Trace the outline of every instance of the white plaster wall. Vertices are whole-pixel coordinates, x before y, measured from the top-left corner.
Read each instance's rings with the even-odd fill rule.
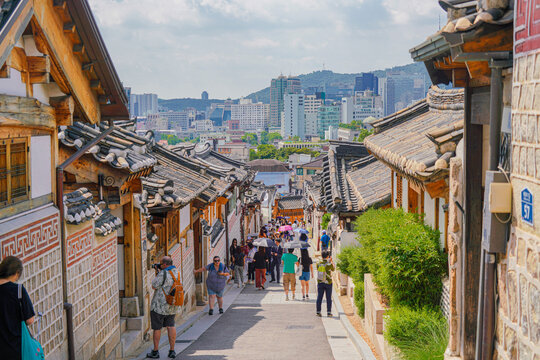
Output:
[[[190,209],[190,205],[188,205],[180,209],[180,233],[184,231],[186,228],[190,226],[190,216],[191,218]]]
[[[404,177],[403,176],[402,187],[403,185],[402,194],[402,207],[405,212],[409,211],[408,210],[408,182],[406,178]]]
[[[445,227],[445,213],[443,209],[443,205],[446,204],[445,200],[440,198],[439,203],[439,220],[438,218],[439,223],[440,239],[441,248],[444,248],[445,242],[445,238],[444,238],[446,230]]]
[[[112,209],[111,212],[112,215],[118,217],[122,223],[122,225],[124,220],[123,217],[123,208],[121,207],[117,207],[119,208]],[[123,225],[117,229],[117,236],[124,236],[123,227]]]
[[[31,195],[33,199],[48,194],[52,192],[52,173],[51,152],[51,138],[50,134],[45,136],[35,136],[31,137],[30,146],[30,165],[31,187]]]
[[[395,208],[396,208],[397,204],[397,173],[392,171],[393,183],[392,181],[393,190],[392,207]]]
[[[424,191],[424,210],[425,216],[424,223],[430,226],[434,229],[436,228],[437,220],[436,218],[435,220],[435,199],[432,199],[428,193]]]

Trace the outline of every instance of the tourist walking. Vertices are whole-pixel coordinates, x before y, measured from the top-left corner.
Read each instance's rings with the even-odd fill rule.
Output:
[[[289,252],[282,255],[282,261],[284,265],[283,272],[283,284],[286,297],[286,301],[289,301],[289,286],[291,287],[292,297],[294,300],[295,298],[296,279],[295,274],[295,264],[298,264],[298,257],[292,253],[295,251],[292,248],[287,250]]]
[[[327,314],[330,318],[332,315],[331,311],[332,303],[332,271],[334,271],[334,266],[331,258],[328,251],[322,251],[322,261],[318,263],[317,268],[317,289],[316,314],[317,316],[321,316],[321,308],[323,296],[327,297],[326,298],[327,306]]]
[[[238,288],[239,288],[244,285],[244,269],[246,259],[242,248],[241,247],[237,247],[236,252],[234,255],[234,263],[235,283],[236,283]]]
[[[154,268],[156,275],[152,281],[152,287],[154,291],[153,297],[151,303],[150,313],[151,327],[153,331],[153,350],[145,357],[156,359],[160,357],[159,350],[159,345],[161,334],[161,329],[166,326],[170,348],[168,355],[169,358],[176,358],[175,347],[176,334],[175,319],[179,306],[171,305],[166,301],[166,294],[169,294],[175,283],[175,279],[179,278],[179,272],[173,264],[172,258],[168,256],[164,256],[161,260],[159,266]]]
[[[301,284],[302,296],[302,300],[309,299],[309,283],[310,279],[313,275],[313,263],[312,259],[309,255],[308,249],[301,249],[301,255],[300,264],[302,268],[302,272],[299,278]]]
[[[27,325],[31,325],[35,319],[35,314],[33,306],[29,296],[24,286],[16,283],[22,275],[23,267],[23,263],[19,258],[12,256],[6,256],[0,264],[0,347],[3,359],[22,360],[22,324],[23,320]],[[19,285],[21,289],[21,295],[19,298]]]
[[[330,239],[330,238],[327,234],[326,230],[322,230],[322,235],[320,239],[321,249],[321,251],[327,251],[329,247]]]
[[[253,284],[255,280],[255,266],[254,257],[257,251],[257,250],[251,242],[248,245],[249,251],[247,256],[246,261],[248,264],[248,284]]]
[[[271,260],[270,258],[271,263],[270,268],[271,278],[271,282],[275,282],[280,283],[280,276],[281,258],[283,254],[283,249],[281,246],[281,242],[280,238],[275,240],[276,245],[271,247]]]
[[[219,305],[219,313],[223,315],[223,294],[227,279],[230,275],[229,270],[225,264],[221,263],[219,255],[213,258],[213,263],[209,264],[205,267],[195,270],[193,273],[208,272],[206,282],[209,298],[209,315],[213,315],[213,310],[217,296],[218,307]]]
[[[234,278],[235,274],[234,273],[234,265],[235,267],[234,255],[236,254],[238,246],[237,239],[235,238],[233,238],[232,243],[229,248],[230,263],[231,273],[232,278]]]
[[[255,269],[256,287],[259,290],[263,290],[266,282],[266,265],[268,261],[266,254],[266,248],[261,246],[260,246],[254,256]]]

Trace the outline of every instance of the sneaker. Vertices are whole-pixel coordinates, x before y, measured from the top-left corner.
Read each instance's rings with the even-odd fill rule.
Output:
[[[177,355],[176,354],[175,350],[170,350],[168,354],[168,358],[172,358],[172,359],[176,358]]]
[[[292,297],[293,301],[295,298],[295,294],[293,292]]]
[[[327,313],[328,318],[329,317],[332,317],[333,316],[332,313],[328,312],[330,313]]]
[[[306,298],[305,295],[303,295],[302,299],[304,302]]]
[[[290,296],[286,295],[286,299],[284,300],[289,301],[289,297]]]
[[[306,299],[309,299],[309,295],[307,293],[306,295]]]
[[[157,359],[161,358],[160,357],[159,351],[155,350],[153,350],[149,353],[147,353],[146,358]]]
[[[219,308],[219,313],[221,314],[225,313],[224,312],[223,308]]]
[[[271,283],[275,282],[275,280],[270,280],[270,284]]]
[[[261,290],[264,290],[266,288],[263,286],[261,286]]]
[[[316,316],[321,317],[321,313],[319,311],[318,313],[317,311]]]
[[[213,315],[213,309],[210,309],[208,313],[209,315]]]

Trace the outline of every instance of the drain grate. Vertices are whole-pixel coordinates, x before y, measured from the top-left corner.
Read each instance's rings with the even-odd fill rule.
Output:
[[[314,326],[310,325],[290,325],[285,328],[288,330],[309,330],[314,328]]]
[[[194,341],[192,340],[177,340],[174,342],[179,343],[190,343]]]

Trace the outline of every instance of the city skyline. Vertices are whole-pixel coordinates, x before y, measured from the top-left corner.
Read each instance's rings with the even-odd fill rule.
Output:
[[[406,2],[395,0],[286,1],[259,1],[255,3],[243,0],[194,2],[181,0],[163,0],[157,4],[148,0],[89,0],[119,75],[125,86],[131,86],[134,93],[157,93],[162,98],[198,98],[205,89],[213,99],[240,98],[267,86],[268,80],[281,74],[296,75],[326,69],[341,73],[360,73],[410,63],[409,49],[425,38],[425,34],[438,30],[440,9],[436,1],[417,0]]]

